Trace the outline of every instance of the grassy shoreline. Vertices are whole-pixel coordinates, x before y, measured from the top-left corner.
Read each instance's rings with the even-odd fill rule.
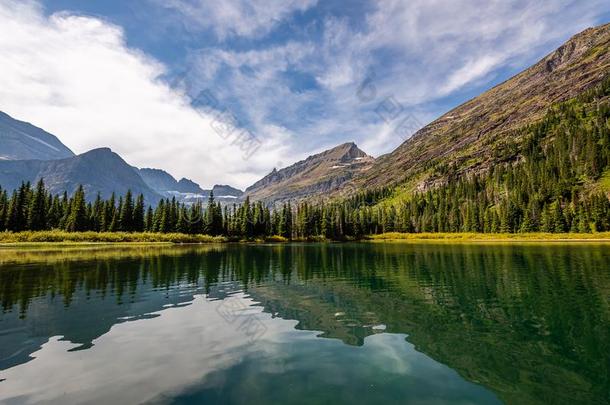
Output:
[[[71,245],[82,245],[125,244],[129,245],[176,244],[201,244],[234,242],[253,243],[284,243],[289,242],[286,238],[275,236],[250,240],[239,240],[222,237],[215,237],[207,235],[192,235],[176,233],[165,234],[155,233],[126,233],[122,232],[106,233],[87,232],[73,233],[61,231],[46,231],[34,232],[28,231],[18,233],[0,232],[0,247],[20,246]],[[367,236],[359,241],[368,242],[423,242],[427,241],[446,242],[606,242],[610,242],[610,232],[605,233],[577,234],[568,233],[564,234],[535,233],[521,234],[448,233],[421,233],[417,234],[391,233]],[[316,238],[308,240],[293,240],[293,242],[333,242],[322,238]]]
[[[29,231],[16,233],[8,232],[0,232],[0,245],[48,244],[127,244],[165,244],[188,243],[220,243],[227,242],[229,239],[222,237],[215,237],[207,235],[191,235],[176,233],[169,233],[165,234],[157,233],[137,233],[115,232],[75,232],[53,231],[41,231],[37,232]]]
[[[496,234],[476,233],[421,233],[417,234],[395,233],[389,233],[367,236],[368,241],[376,242],[424,241],[487,242],[610,242],[610,232],[602,233],[519,233],[515,234],[501,233]]]

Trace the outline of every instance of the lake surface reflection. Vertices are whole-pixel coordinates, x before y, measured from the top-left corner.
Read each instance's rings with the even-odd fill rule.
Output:
[[[49,249],[0,249],[0,403],[97,403],[104,404],[161,403],[195,404],[338,403],[513,404],[610,403],[610,245],[533,245],[353,244],[232,245],[160,247],[104,247]]]

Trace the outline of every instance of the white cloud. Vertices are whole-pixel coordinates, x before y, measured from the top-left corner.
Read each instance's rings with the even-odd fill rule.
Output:
[[[205,49],[198,63],[208,80],[218,83],[220,92],[243,107],[245,115],[259,127],[276,123],[279,109],[282,121],[292,121],[289,148],[294,151],[315,151],[354,139],[367,152],[376,155],[390,151],[402,141],[393,131],[397,122],[385,122],[374,110],[387,96],[392,96],[424,124],[446,111],[446,97],[460,98],[460,91],[482,88],[505,68],[515,71],[526,67],[563,42],[570,36],[595,23],[605,8],[605,1],[552,0],[541,2],[522,0],[386,0],[372,3],[373,7],[361,25],[336,17],[324,17],[321,39],[314,42],[295,42],[291,39],[284,45],[250,51],[215,50]],[[288,69],[303,72],[314,77],[319,88],[304,93],[292,91],[284,81]],[[358,88],[370,72],[374,72],[373,86],[376,92],[374,99],[364,102],[358,95]],[[216,75],[222,71],[222,80]],[[248,75],[241,71],[247,67]]]
[[[139,51],[126,46],[123,29],[98,19],[63,13],[45,17],[36,3],[0,0],[0,78],[0,109],[55,133],[77,152],[108,145],[134,165],[164,168],[177,177],[189,177],[205,186],[221,182],[243,187],[249,185],[281,162],[285,165],[320,150],[352,139],[373,155],[389,152],[401,142],[390,123],[384,122],[374,110],[383,99],[392,95],[425,124],[448,108],[444,97],[459,99],[460,91],[481,87],[503,68],[517,70],[527,66],[575,33],[594,24],[607,5],[605,0],[551,0],[543,2],[520,0],[387,0],[373,3],[369,13],[359,24],[344,18],[320,14],[320,36],[307,36],[305,28],[298,36],[259,41],[294,14],[317,5],[317,0],[296,1],[232,0],[218,2],[199,0],[174,0],[157,4],[175,9],[189,27],[213,31],[221,40],[236,37],[255,39],[255,49],[248,49],[245,41],[238,51],[225,43],[210,43],[190,56],[194,72],[188,79],[192,97],[195,89],[212,88],[220,100],[251,127],[264,144],[247,163],[236,146],[220,138],[210,127],[210,120],[194,111],[186,95],[165,85],[160,79],[167,67]],[[373,83],[376,93],[371,101],[357,97],[360,85],[371,71],[375,73]],[[314,87],[294,90],[293,74],[312,79]]]
[[[440,94],[449,94],[456,90],[489,73],[493,68],[497,66],[499,62],[503,58],[493,55],[482,56],[480,59],[470,61],[456,71],[451,73],[445,84],[440,90]]]
[[[419,91],[413,99],[418,103],[445,96],[470,84],[475,83],[501,67],[512,66],[524,67],[541,57],[541,51],[550,51],[570,36],[594,24],[603,12],[608,10],[607,2],[602,0],[583,2],[576,0],[552,0],[541,2],[533,2],[525,0],[414,0],[407,2],[396,0],[388,0],[378,3],[378,9],[367,17],[368,27],[367,44],[372,49],[391,49],[402,55],[408,66],[408,75],[393,75],[388,81],[391,87],[401,89],[407,82],[410,88],[404,88],[405,92],[414,94],[411,77],[424,84],[425,91]]]
[[[141,167],[157,167],[167,170],[177,177],[189,177],[205,186],[226,182],[243,188],[266,173],[271,162],[291,159],[283,154],[282,135],[272,130],[262,138],[263,144],[256,154],[247,161],[243,160],[240,148],[221,138],[212,128],[210,118],[200,114],[191,107],[188,99],[158,79],[167,70],[161,63],[136,50],[127,48],[122,29],[95,18],[62,13],[45,17],[35,2],[3,1],[0,5],[0,73],[3,83],[0,87],[0,109],[17,118],[28,121],[53,133],[78,154],[97,147],[110,147],[126,159],[128,163]]]
[[[316,5],[318,0],[223,0],[219,1],[199,0],[164,0],[160,1],[154,0],[160,5],[166,8],[174,9],[180,13],[186,22],[186,27],[197,30],[204,29],[211,29],[221,40],[232,36],[251,37],[259,37],[269,32],[280,22],[295,12],[304,11]]]

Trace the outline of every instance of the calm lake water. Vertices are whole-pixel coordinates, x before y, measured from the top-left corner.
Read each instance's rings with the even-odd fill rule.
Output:
[[[47,250],[0,249],[0,403],[197,404],[497,404],[602,404],[610,402],[610,245],[296,244],[288,245],[235,245],[184,247],[73,248]]]

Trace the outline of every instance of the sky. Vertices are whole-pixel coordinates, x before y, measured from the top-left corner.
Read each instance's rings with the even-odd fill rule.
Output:
[[[77,154],[99,147],[109,147],[134,166],[162,168],[177,178],[186,177],[206,187],[220,183],[245,188],[275,168],[287,166],[314,153],[351,141],[373,157],[390,152],[407,139],[414,131],[453,108],[528,67],[583,29],[610,21],[610,3],[606,0],[400,0],[25,0],[0,0],[0,110],[55,134]]]

